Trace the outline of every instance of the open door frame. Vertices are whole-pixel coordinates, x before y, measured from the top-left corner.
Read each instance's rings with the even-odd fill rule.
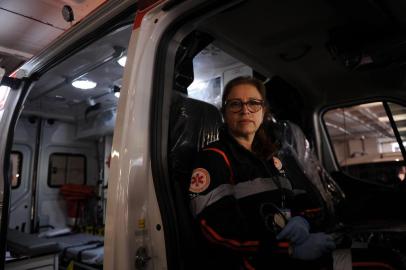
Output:
[[[0,91],[4,92],[0,94],[0,210],[1,214],[0,221],[0,269],[4,269],[6,250],[7,233],[9,217],[9,207],[11,187],[9,173],[10,161],[9,157],[11,151],[15,128],[17,120],[22,110],[22,106],[27,95],[33,84],[32,85],[33,80],[29,78],[18,79],[9,77],[0,77]]]

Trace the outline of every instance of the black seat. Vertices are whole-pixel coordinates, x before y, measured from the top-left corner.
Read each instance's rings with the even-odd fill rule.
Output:
[[[170,114],[170,128],[169,155],[172,172],[180,175],[179,179],[189,178],[198,151],[211,142],[218,140],[219,132],[218,130],[222,123],[222,118],[218,109],[211,104],[190,98],[179,92],[174,91],[172,98],[172,102]],[[188,182],[183,184],[189,184]]]
[[[190,98],[180,92],[174,91],[173,92],[170,114],[169,139],[169,154],[168,152],[170,171],[170,175],[173,186],[173,191],[176,207],[179,232],[179,240],[181,256],[181,269],[205,269],[203,259],[205,250],[200,231],[195,223],[188,206],[189,205],[188,190],[192,171],[198,151],[208,144],[218,139],[219,129],[222,123],[221,115],[218,109],[213,105],[197,100]]]
[[[336,208],[343,200],[345,196],[341,189],[328,173],[322,166],[309,142],[299,126],[289,121],[281,121],[270,126],[270,131],[279,145],[278,155],[289,175],[294,189],[300,191],[304,191],[306,195],[304,204],[310,205],[321,208],[320,214],[316,217],[318,225],[324,229],[333,227],[336,222]]]

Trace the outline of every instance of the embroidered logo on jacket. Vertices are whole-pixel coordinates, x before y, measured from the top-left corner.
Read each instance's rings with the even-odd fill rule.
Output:
[[[273,157],[274,166],[276,167],[276,170],[277,168],[280,172],[283,166],[281,160],[274,156]]]
[[[205,191],[208,187],[210,183],[210,175],[208,171],[206,169],[202,168],[197,168],[193,171],[192,175],[191,180],[189,191],[195,193],[199,193]]]

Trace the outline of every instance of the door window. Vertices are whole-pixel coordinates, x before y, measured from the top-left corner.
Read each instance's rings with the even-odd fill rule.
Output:
[[[227,82],[239,76],[253,76],[253,70],[251,68],[212,44],[210,44],[193,58],[193,71],[194,79],[187,89],[187,93],[189,97],[203,101],[212,104],[218,108],[220,108],[222,104],[221,103],[222,91]]]
[[[394,186],[398,184],[404,180],[405,170],[402,154],[392,126],[383,102],[372,102],[353,106],[334,109],[327,111],[323,116],[324,123],[327,129],[335,154],[336,160],[341,169],[347,174],[357,178],[373,181],[382,184]],[[390,112],[393,116],[396,127],[403,141],[406,135],[406,107],[392,103],[387,103]]]

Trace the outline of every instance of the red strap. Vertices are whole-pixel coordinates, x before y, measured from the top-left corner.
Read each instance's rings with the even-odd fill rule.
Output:
[[[243,260],[245,268],[249,270],[255,270],[255,267],[252,266],[246,257],[244,257]]]
[[[304,210],[304,213],[317,213],[321,212],[321,208],[310,208],[312,209],[308,209]]]
[[[233,173],[230,162],[226,154],[221,150],[217,148],[206,148],[202,151],[213,151],[219,154],[223,157],[224,160],[229,169],[230,173],[230,182],[231,184],[235,184],[234,180]]]
[[[208,239],[213,242],[219,244],[223,245],[235,250],[246,251],[255,251],[258,249],[259,245],[259,241],[240,241],[240,240],[224,238],[218,234],[215,230],[208,225],[206,220],[202,219],[200,222],[203,232]]]
[[[309,209],[306,209],[301,212],[298,212],[294,214],[296,215],[305,216],[309,216],[311,217],[321,213],[322,209],[320,208],[313,208]]]
[[[289,248],[289,242],[278,242],[277,245],[279,248],[287,248],[285,249]]]

